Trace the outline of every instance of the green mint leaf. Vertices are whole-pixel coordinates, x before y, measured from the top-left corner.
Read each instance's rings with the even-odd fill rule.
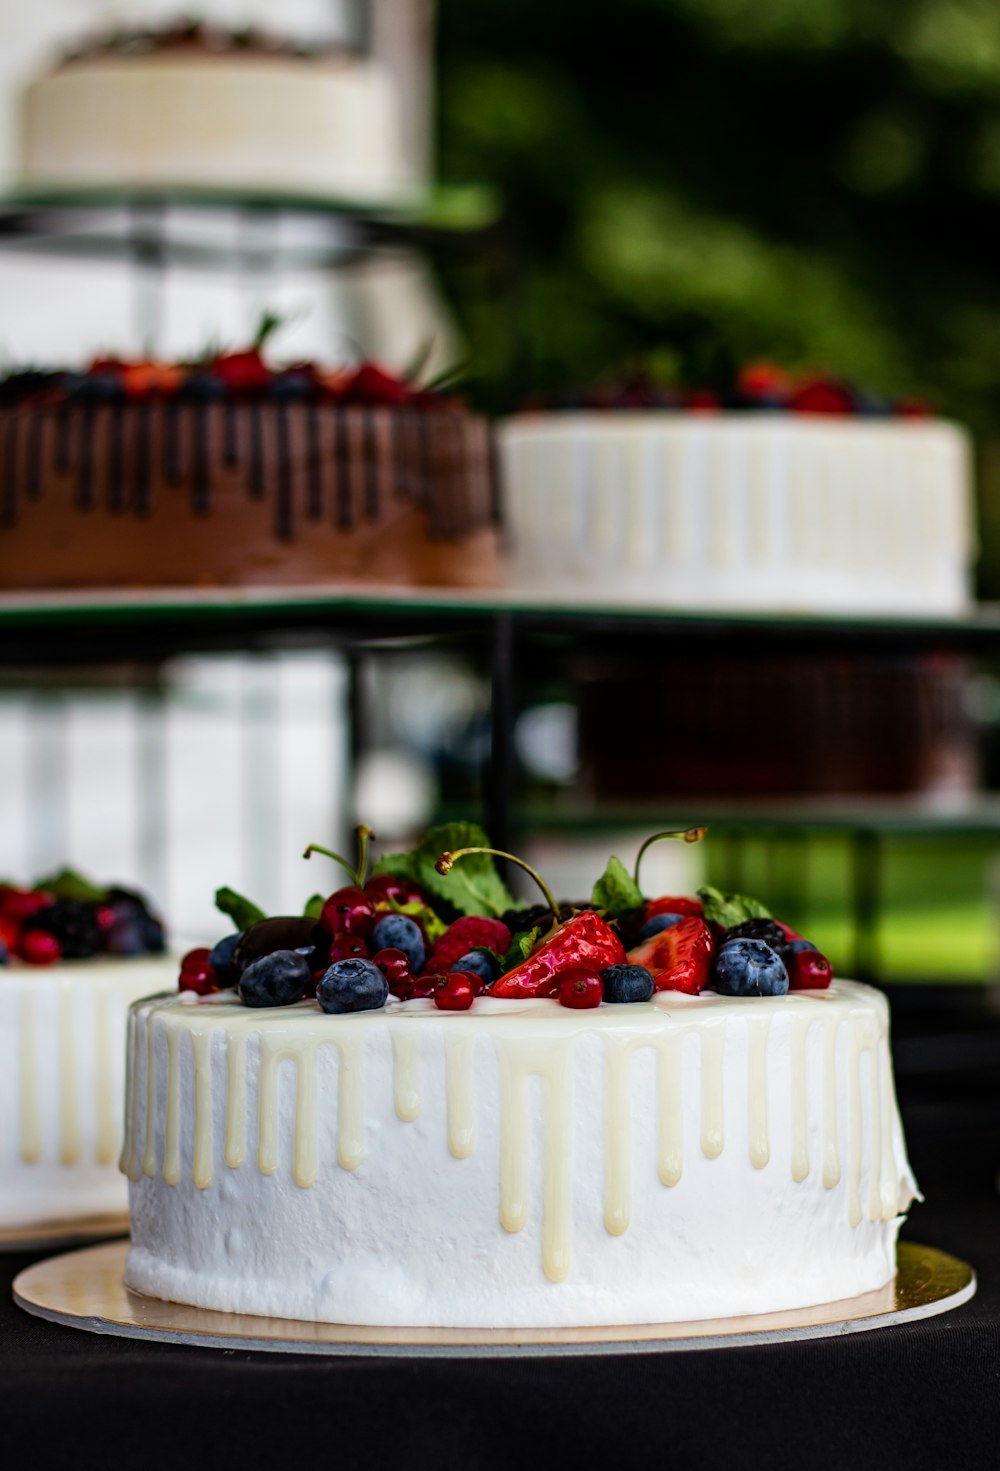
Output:
[[[320,919],[325,901],[325,897],[318,893],[311,896],[304,907],[303,914],[304,917],[314,919],[318,921]]]
[[[750,897],[733,893],[725,893],[712,886],[706,886],[696,891],[702,902],[706,921],[713,922],[727,928],[751,918],[771,918],[770,911],[758,901]]]
[[[49,877],[38,882],[34,887],[36,892],[52,893],[56,899],[64,899],[87,903],[102,903],[107,897],[108,891],[107,887],[97,886],[72,869],[66,867]]]
[[[231,889],[224,887],[216,890],[215,903],[217,908],[232,919],[236,929],[242,931],[266,918],[265,912],[251,902]]]
[[[445,901],[461,914],[499,917],[516,903],[500,877],[490,854],[475,854],[458,861],[448,875],[439,874],[434,866],[443,852],[464,848],[490,846],[486,834],[478,825],[469,823],[450,823],[430,830],[411,853],[386,855],[378,863],[375,870],[411,879],[429,894]]]
[[[593,890],[592,901],[596,907],[615,919],[625,918],[643,907],[643,896],[635,881],[618,858],[612,855],[603,875],[596,882]]]
[[[447,927],[430,907],[417,901],[413,901],[403,904],[391,897],[389,901],[392,911],[419,920],[422,924],[428,941],[432,946],[444,932]]]
[[[511,944],[501,961],[501,969],[504,974],[519,965],[531,955],[541,934],[540,927],[536,926],[529,931],[516,932],[512,939]]]

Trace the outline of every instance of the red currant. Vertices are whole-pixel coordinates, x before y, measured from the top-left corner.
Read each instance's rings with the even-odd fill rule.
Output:
[[[433,993],[434,1004],[440,1009],[448,1011],[464,1011],[472,1006],[475,995],[470,976],[463,972],[452,972],[445,976],[437,978]]]
[[[220,989],[217,974],[210,962],[211,951],[203,947],[188,952],[182,959],[178,986],[180,990],[189,990],[201,995],[212,994]]]
[[[41,930],[30,930],[23,934],[20,941],[19,952],[22,959],[31,964],[38,965],[46,965],[53,964],[61,958],[62,948],[57,938],[53,935]]]
[[[586,973],[566,976],[559,985],[558,1000],[561,1005],[575,1009],[589,1009],[599,1006],[603,999],[603,985],[599,975]]]
[[[447,978],[434,974],[423,974],[413,979],[407,987],[403,999],[407,1000],[420,999],[428,999],[435,995],[438,984]]]
[[[374,901],[361,888],[348,886],[335,891],[326,901],[321,912],[321,924],[332,936],[347,932],[365,939],[376,921],[377,914]]]
[[[833,969],[828,959],[816,950],[802,950],[787,957],[787,965],[790,990],[817,989],[827,989],[833,978]]]
[[[372,957],[373,961],[384,974],[391,987],[395,984],[405,985],[411,983],[413,979],[408,958],[402,951],[390,946],[379,951]]]
[[[482,996],[486,990],[486,985],[483,977],[473,971],[453,970],[448,974],[462,976],[469,982],[472,987],[474,997]]]

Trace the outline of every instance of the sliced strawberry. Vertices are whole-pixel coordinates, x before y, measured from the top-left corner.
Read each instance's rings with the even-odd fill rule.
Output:
[[[629,963],[642,966],[653,974],[656,990],[674,990],[695,995],[700,993],[707,983],[716,942],[708,925],[700,918],[688,916],[630,951],[627,956]]]

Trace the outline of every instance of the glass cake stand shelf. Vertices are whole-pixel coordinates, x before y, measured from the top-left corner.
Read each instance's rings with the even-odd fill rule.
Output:
[[[899,1243],[896,1279],[883,1288],[852,1299],[805,1309],[697,1322],[566,1329],[402,1329],[306,1323],[209,1311],[142,1296],[127,1289],[122,1281],[128,1242],[114,1242],[65,1254],[31,1266],[14,1279],[14,1300],[27,1312],[46,1320],[92,1333],[204,1347],[361,1357],[510,1357],[641,1353],[738,1347],[837,1336],[905,1324],[947,1312],[970,1300],[976,1289],[975,1272],[965,1263],[941,1251],[909,1242]]]

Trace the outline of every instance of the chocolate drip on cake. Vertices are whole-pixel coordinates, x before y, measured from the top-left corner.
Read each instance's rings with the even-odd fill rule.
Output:
[[[249,429],[250,445],[248,483],[249,494],[252,499],[261,499],[265,496],[263,429],[262,412],[259,404],[254,403],[249,406]]]
[[[365,407],[362,411],[361,433],[362,445],[363,487],[363,502],[364,514],[368,520],[377,520],[379,513],[378,470],[378,450],[375,415],[377,411]]]
[[[28,423],[25,481],[25,490],[27,499],[33,501],[38,499],[41,487],[42,473],[44,415],[38,412],[30,415]]]
[[[68,404],[61,404],[56,413],[56,425],[54,455],[54,466],[57,474],[66,475],[70,472],[71,464],[71,416]]]
[[[352,528],[354,520],[350,478],[350,456],[348,411],[336,408],[333,412],[334,446],[334,468],[336,511],[336,523],[339,529],[346,531]]]
[[[17,470],[18,422],[15,412],[7,415],[4,427],[2,481],[0,488],[0,526],[12,527],[17,521]]]
[[[322,446],[320,420],[318,407],[314,402],[306,406],[306,432],[307,498],[307,514],[310,519],[321,520],[323,516]]]
[[[192,479],[192,506],[196,515],[207,515],[211,507],[211,474],[209,452],[209,406],[202,402],[194,404],[194,433]]]
[[[184,473],[181,422],[181,406],[173,400],[168,400],[165,408],[164,423],[164,478],[169,485],[177,485],[183,483]]]
[[[275,528],[278,539],[284,541],[292,541],[294,530],[291,442],[288,405],[280,401],[275,406],[276,425],[277,481],[277,511]]]
[[[236,403],[229,401],[224,404],[223,415],[223,463],[227,469],[236,469],[240,462],[238,428],[238,415]]]
[[[151,511],[151,470],[152,466],[151,443],[151,408],[144,402],[137,405],[133,455],[132,504],[136,517],[147,518]]]
[[[125,508],[127,500],[125,465],[125,423],[123,406],[116,402],[111,409],[108,427],[108,453],[107,498],[108,509],[113,513],[121,513]]]
[[[96,415],[94,407],[90,404],[85,404],[82,408],[80,416],[80,432],[77,456],[77,472],[76,505],[80,510],[89,510],[93,508],[95,501],[93,467],[93,459]]]

